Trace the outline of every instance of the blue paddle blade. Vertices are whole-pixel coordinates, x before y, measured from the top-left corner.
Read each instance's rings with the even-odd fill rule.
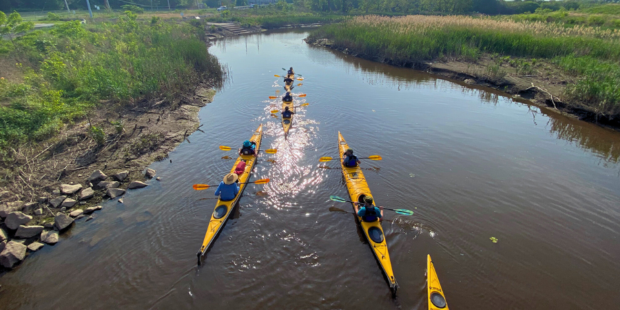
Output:
[[[332,201],[341,202],[346,202],[346,199],[336,196],[332,196],[334,195],[330,196],[330,198]]]
[[[410,210],[404,209],[394,209],[394,212],[398,214],[405,215],[409,216],[414,214],[414,212]]]

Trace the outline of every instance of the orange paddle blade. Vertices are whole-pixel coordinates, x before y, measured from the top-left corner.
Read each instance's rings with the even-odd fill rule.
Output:
[[[302,86],[304,84],[300,83],[296,86]]]
[[[305,97],[308,95],[306,94],[303,94],[299,95],[299,97]]]
[[[303,78],[297,78],[298,81],[302,81],[305,79]]]
[[[318,160],[321,162],[327,162],[333,160],[331,157],[322,157]]]
[[[260,184],[265,184],[270,182],[270,179],[268,178],[264,179],[261,179],[253,182],[251,183]]]
[[[276,96],[269,96],[269,99],[275,99],[278,97]]]
[[[382,157],[378,155],[372,155],[368,157],[368,159],[373,160],[382,160]]]
[[[231,147],[227,146],[219,146],[219,149],[223,151],[230,151],[231,149]]]
[[[274,75],[274,77],[282,77],[279,75]]]
[[[194,184],[193,187],[194,190],[204,190],[209,188],[211,186],[204,184]]]
[[[266,152],[264,153],[271,154],[275,154],[277,153],[277,149],[268,149],[264,151]]]
[[[310,104],[308,103],[303,103],[305,104],[301,104],[300,107],[307,106]]]
[[[272,110],[271,113],[277,113],[281,111],[278,110]]]

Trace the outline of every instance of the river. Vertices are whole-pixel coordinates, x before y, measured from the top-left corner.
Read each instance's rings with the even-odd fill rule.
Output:
[[[488,89],[468,87],[416,71],[370,62],[304,44],[305,32],[268,33],[222,40],[210,49],[231,72],[227,84],[200,113],[203,132],[195,132],[164,161],[151,164],[162,182],[150,181],[147,188],[126,193],[123,204],[108,200],[92,222],[79,221],[55,246],[45,246],[12,271],[0,276],[2,309],[193,309],[426,309],[426,254],[431,255],[451,309],[614,309],[620,304],[620,163],[620,133],[543,111]],[[408,218],[386,211],[383,225],[399,289],[397,297],[393,299],[379,267],[352,214],[329,211],[335,207],[351,212],[351,205],[329,201],[329,195],[348,196],[340,170],[320,167],[338,167],[338,162],[318,163],[321,156],[337,157],[338,130],[359,156],[382,155],[383,161],[362,160],[370,188],[379,206],[411,209],[416,213]],[[233,164],[233,152],[220,152],[218,145],[237,147],[262,123],[265,127],[262,149],[278,148],[276,156],[263,154],[252,179],[271,178],[268,185],[249,185],[235,213],[198,267],[195,254],[199,250],[215,202],[212,190],[193,191],[193,183],[217,184]],[[308,96],[295,101],[310,104],[298,111],[287,141],[280,122],[268,112],[280,105],[267,97],[282,93],[283,80],[273,77],[292,65],[305,79],[292,92]]]

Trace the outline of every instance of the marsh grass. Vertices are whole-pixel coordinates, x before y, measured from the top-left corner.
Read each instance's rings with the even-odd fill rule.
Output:
[[[416,15],[394,18],[374,16],[356,17],[344,23],[324,26],[310,35],[310,40],[324,38],[330,39],[336,48],[348,48],[349,52],[390,59],[395,62],[409,63],[449,57],[471,60],[475,60],[485,53],[531,58],[547,59],[556,62],[566,71],[580,77],[579,82],[566,88],[568,99],[593,108],[597,113],[613,116],[619,114],[618,107],[620,103],[620,68],[618,64],[620,57],[620,30],[578,26],[567,28],[560,25],[541,22],[522,22],[513,20],[459,16],[425,16]],[[522,75],[532,71],[532,65],[525,62],[513,64]],[[500,73],[498,68],[489,68],[489,74]]]
[[[221,82],[222,69],[216,58],[209,54],[204,43],[197,39],[191,26],[160,22],[150,23],[137,21],[135,14],[129,13],[114,23],[105,23],[88,30],[77,21],[61,24],[51,31],[35,31],[15,40],[3,57],[16,60],[15,68],[24,76],[21,80],[0,79],[0,152],[4,153],[9,146],[29,141],[37,141],[51,137],[66,125],[84,116],[95,107],[113,108],[156,97],[172,97],[190,89],[201,79],[214,79]]]

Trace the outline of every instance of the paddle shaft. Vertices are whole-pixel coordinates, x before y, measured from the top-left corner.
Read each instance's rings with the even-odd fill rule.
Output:
[[[389,208],[383,207],[384,210],[388,210],[396,212],[397,210]],[[355,202],[346,200],[345,202],[353,203],[357,203]],[[359,204],[361,204],[360,202]]]

